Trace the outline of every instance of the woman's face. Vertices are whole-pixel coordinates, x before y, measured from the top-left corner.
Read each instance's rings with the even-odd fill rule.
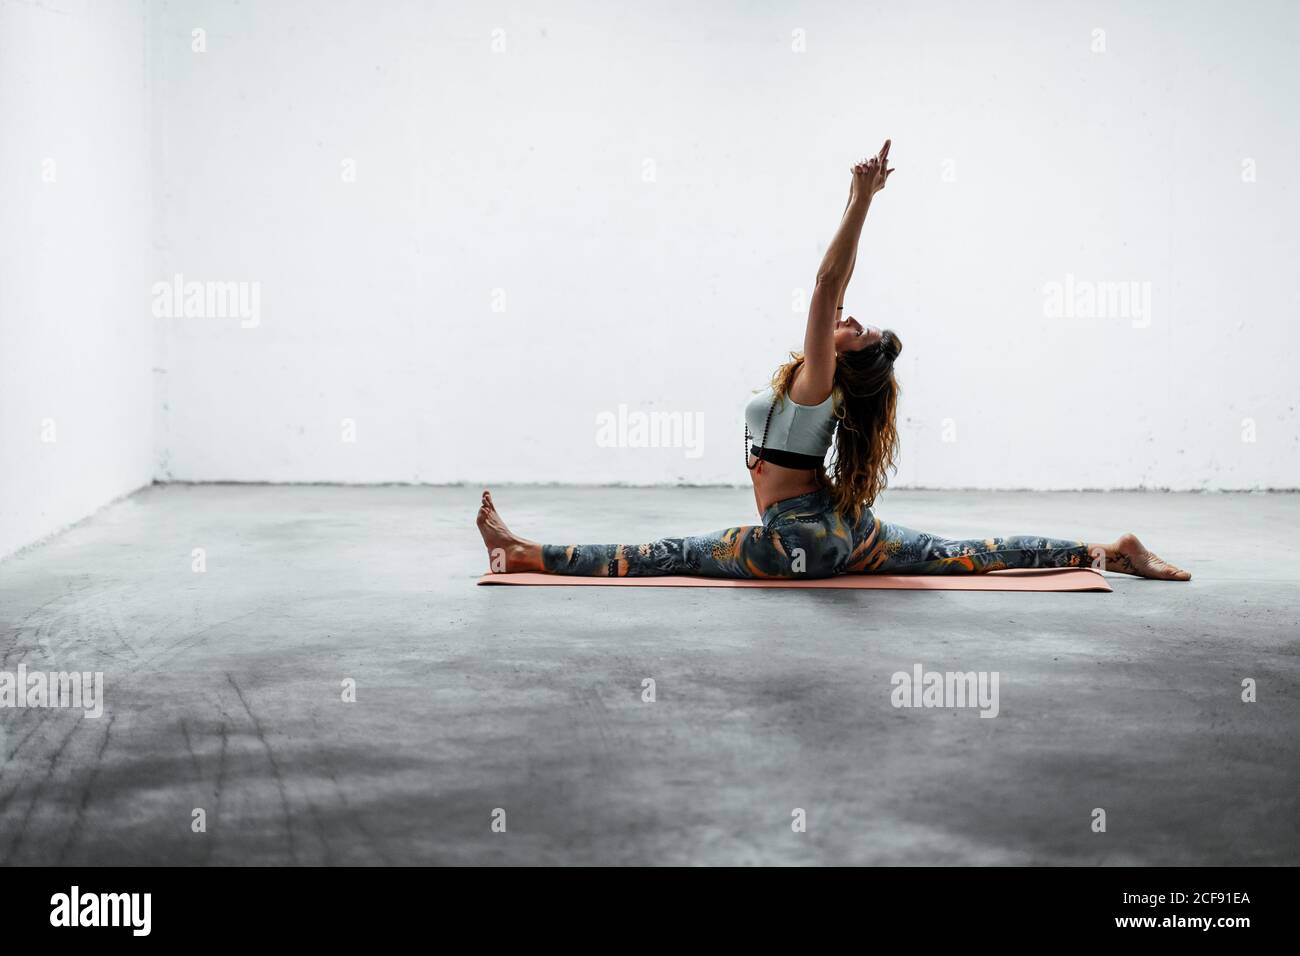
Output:
[[[834,332],[835,347],[837,353],[842,353],[858,351],[875,345],[880,342],[882,334],[880,329],[868,326],[864,327],[851,316],[836,321]]]

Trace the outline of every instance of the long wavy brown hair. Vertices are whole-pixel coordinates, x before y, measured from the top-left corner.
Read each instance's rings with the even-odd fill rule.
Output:
[[[857,523],[865,507],[870,507],[887,485],[889,473],[895,470],[899,444],[896,415],[899,387],[894,374],[894,363],[901,351],[901,342],[892,330],[884,330],[879,344],[857,351],[838,354],[834,379],[835,413],[838,423],[833,444],[834,453],[830,467],[819,472],[819,478],[830,483],[833,506],[846,520]],[[791,353],[791,361],[777,369],[771,384],[776,395],[783,400],[794,377],[804,360],[802,353]]]

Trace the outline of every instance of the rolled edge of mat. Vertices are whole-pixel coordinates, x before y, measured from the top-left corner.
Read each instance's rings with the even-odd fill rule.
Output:
[[[550,575],[533,572],[493,573],[482,575],[475,584],[491,586],[612,586],[638,587],[791,588],[845,590],[999,591],[1054,592],[1113,592],[1102,573],[1090,568],[1008,569],[977,575],[842,575],[830,578],[805,580],[789,579],[735,579],[675,576],[620,578]]]

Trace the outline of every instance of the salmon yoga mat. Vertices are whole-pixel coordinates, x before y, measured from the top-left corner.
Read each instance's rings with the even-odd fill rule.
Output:
[[[980,574],[936,575],[872,575],[854,574],[822,579],[733,579],[678,576],[634,577],[594,577],[553,575],[537,573],[500,573],[484,575],[476,582],[480,585],[683,587],[747,588],[889,589],[938,590],[1027,591],[1092,591],[1111,592],[1111,588],[1102,574],[1094,569],[1051,568],[997,571]]]

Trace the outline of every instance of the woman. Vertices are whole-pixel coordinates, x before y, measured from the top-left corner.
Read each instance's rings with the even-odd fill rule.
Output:
[[[1190,574],[1158,558],[1130,533],[1109,544],[1026,536],[954,541],[883,522],[870,510],[893,468],[898,445],[895,417],[898,391],[893,368],[902,346],[893,331],[868,328],[842,315],[844,293],[854,268],[858,241],[869,206],[894,170],[888,167],[889,140],[877,155],[853,166],[850,197],[840,224],[820,266],[810,308],[803,353],[777,370],[770,388],[751,401],[746,409],[745,452],[762,524],[684,538],[668,538],[642,545],[542,545],[516,536],[508,529],[485,490],[477,520],[494,571],[596,576],[691,575],[734,578],[816,578],[848,573],[935,574],[984,572],[1012,568],[1097,567],[1148,578],[1189,581]],[[836,450],[828,473],[823,461],[832,444]]]

